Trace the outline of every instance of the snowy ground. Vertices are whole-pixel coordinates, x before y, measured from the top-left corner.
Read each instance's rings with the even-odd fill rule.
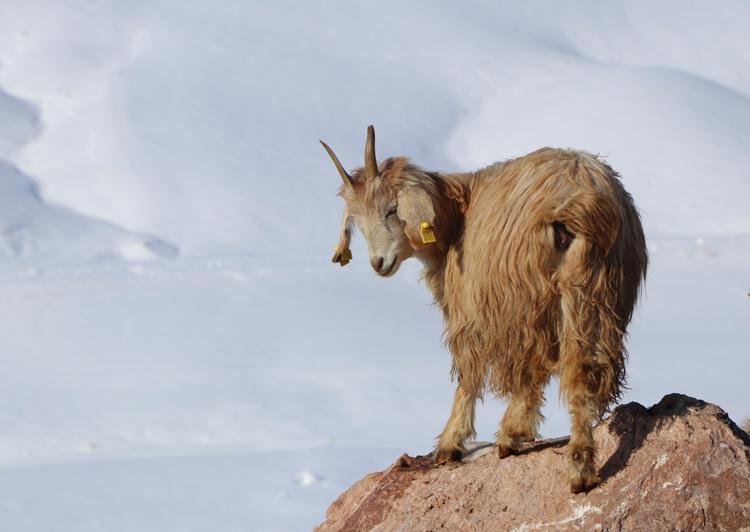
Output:
[[[353,248],[355,262],[343,269],[328,263],[337,232],[341,203],[333,195],[339,179],[316,139],[327,139],[348,167],[361,164],[365,126],[376,123],[379,156],[406,154],[430,169],[470,169],[545,145],[574,146],[601,153],[620,171],[642,212],[652,259],[645,296],[631,328],[628,399],[650,404],[677,390],[721,404],[736,420],[750,414],[747,386],[750,319],[750,42],[745,33],[750,10],[742,1],[689,7],[677,2],[582,2],[564,8],[555,3],[345,2],[102,2],[33,0],[3,5],[0,24],[0,353],[0,525],[6,531],[306,530],[319,523],[334,496],[365,473],[384,467],[402,452],[426,453],[448,414],[451,392],[448,355],[440,344],[441,322],[412,264],[393,279],[381,280],[369,271],[361,238]],[[567,417],[551,387],[544,435],[567,434]],[[502,410],[489,399],[479,413],[479,437],[490,439]]]

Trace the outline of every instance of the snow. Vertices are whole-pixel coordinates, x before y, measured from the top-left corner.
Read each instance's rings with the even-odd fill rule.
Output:
[[[325,509],[341,491],[368,472],[384,468],[403,452],[428,452],[449,411],[452,390],[439,317],[412,263],[391,279],[377,279],[368,267],[363,239],[355,238],[353,263],[342,269],[328,262],[337,237],[341,203],[334,193],[340,181],[317,139],[327,140],[347,167],[360,166],[366,125],[376,124],[379,157],[404,154],[430,169],[467,170],[551,144],[601,153],[618,170],[641,210],[652,257],[647,289],[631,328],[627,400],[649,405],[675,390],[718,403],[738,420],[750,413],[746,395],[750,246],[750,48],[746,28],[750,8],[743,2],[687,6],[679,2],[475,3],[425,2],[252,2],[30,0],[5,6],[0,21],[0,340],[0,521],[7,530],[306,530],[323,520]],[[544,436],[567,434],[568,420],[553,383],[548,393]],[[489,398],[478,413],[479,438],[491,439],[503,405]]]

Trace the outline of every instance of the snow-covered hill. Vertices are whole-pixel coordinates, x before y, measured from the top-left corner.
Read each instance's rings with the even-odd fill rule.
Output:
[[[742,2],[687,6],[679,2],[463,2],[253,2],[32,0],[4,5],[0,19],[0,339],[0,523],[9,530],[309,530],[340,490],[367,471],[388,464],[399,452],[426,452],[447,416],[451,395],[449,356],[440,344],[441,322],[412,264],[392,280],[378,279],[369,271],[361,238],[354,244],[354,262],[343,270],[328,263],[339,220],[338,177],[316,139],[327,139],[347,166],[360,166],[366,125],[377,125],[379,157],[402,154],[431,169],[469,169],[548,145],[577,147],[600,153],[620,171],[642,212],[653,262],[644,299],[631,329],[628,399],[650,404],[669,391],[681,391],[718,403],[737,418],[750,414],[745,388],[750,317],[750,43],[746,29],[750,8]],[[568,432],[567,417],[552,388],[543,432],[550,437]],[[489,400],[479,414],[480,438],[491,438],[502,406]]]
[[[48,263],[60,264],[122,259],[129,260],[151,260],[158,257],[175,257],[177,249],[172,245],[157,238],[124,230],[108,221],[89,217],[63,205],[47,202],[41,196],[38,182],[22,171],[11,161],[43,133],[38,110],[28,102],[0,90],[0,258],[17,260],[5,262],[0,268],[14,270],[24,261],[35,264]]]

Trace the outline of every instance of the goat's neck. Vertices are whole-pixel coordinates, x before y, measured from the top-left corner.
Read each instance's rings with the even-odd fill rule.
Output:
[[[443,297],[444,293],[445,271],[449,253],[455,246],[460,244],[463,236],[464,213],[468,205],[470,193],[473,182],[473,174],[429,174],[439,186],[440,196],[435,206],[436,212],[435,226],[439,241],[422,249],[416,255],[423,265],[422,276],[436,301],[445,312]]]

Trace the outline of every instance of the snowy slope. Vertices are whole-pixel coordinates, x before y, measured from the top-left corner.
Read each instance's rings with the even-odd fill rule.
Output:
[[[750,9],[742,2],[687,7],[679,2],[476,3],[425,2],[257,2],[28,0],[3,6],[0,26],[0,322],[5,325],[0,340],[0,523],[8,530],[305,530],[316,524],[335,495],[366,472],[383,467],[402,452],[426,453],[448,414],[452,392],[449,355],[440,344],[441,323],[412,263],[393,279],[378,279],[369,270],[361,237],[354,242],[354,263],[342,269],[329,263],[342,205],[333,194],[340,181],[316,139],[327,139],[347,166],[361,165],[365,126],[376,124],[380,158],[403,153],[429,169],[470,169],[547,145],[576,147],[603,154],[619,171],[642,212],[652,260],[646,294],[631,327],[628,399],[650,404],[668,392],[681,391],[718,403],[738,419],[748,414],[746,337],[750,320],[750,155],[750,39],[745,35]],[[569,421],[551,386],[543,434],[567,434]],[[479,413],[479,438],[490,439],[502,412],[500,403],[489,399]]]
[[[48,260],[71,262],[120,259],[133,260],[150,260],[157,257],[172,257],[178,252],[174,246],[157,238],[127,231],[109,222],[88,217],[61,205],[49,204],[42,199],[37,182],[17,168],[10,160],[42,133],[37,109],[29,103],[0,90],[0,188],[0,258],[30,259],[36,263]],[[14,269],[19,261],[4,266]]]
[[[370,120],[378,126],[380,155],[407,154],[429,168],[469,168],[526,152],[545,144],[582,147],[608,155],[638,198],[650,231],[672,236],[750,232],[741,196],[749,193],[744,152],[750,125],[747,105],[750,83],[742,4],[677,16],[672,6],[636,8],[634,2],[602,8],[592,1],[575,10],[550,4],[476,4],[473,9],[430,3],[315,4],[300,2],[265,3],[145,2],[59,2],[48,4],[35,0],[15,6],[0,22],[0,46],[3,52],[0,86],[38,105],[45,124],[37,139],[12,159],[38,181],[45,198],[128,229],[148,232],[177,245],[184,254],[247,253],[279,254],[279,240],[309,255],[328,245],[337,205],[330,192],[336,180],[316,139],[327,138],[348,166],[360,165],[364,128]],[[724,186],[702,191],[706,173],[720,174]],[[709,208],[715,201],[725,204],[719,216]]]

